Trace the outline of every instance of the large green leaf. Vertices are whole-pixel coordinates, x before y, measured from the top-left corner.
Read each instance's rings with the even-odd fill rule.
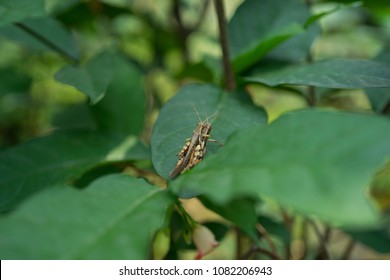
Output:
[[[44,188],[49,187],[56,183],[59,183],[76,179],[84,172],[96,166],[111,162],[144,159],[148,158],[148,153],[144,147],[140,144],[135,136],[130,136],[124,137],[118,134],[103,134],[92,132],[79,131],[71,132],[55,133],[51,135],[35,139],[26,143],[0,153],[0,210],[4,210],[12,208],[18,202],[36,192]]]
[[[42,16],[46,14],[44,6],[44,0],[33,0],[35,1],[27,0],[2,0],[0,3],[0,26],[15,22],[21,21],[30,18]]]
[[[199,120],[195,108],[199,113],[200,117],[203,121],[209,116],[215,114],[211,121],[215,120],[212,125],[211,138],[216,139],[223,144],[232,133],[248,127],[260,125],[266,123],[266,116],[264,111],[260,108],[254,106],[245,93],[227,93],[220,89],[209,85],[192,84],[184,87],[170,100],[162,108],[153,130],[151,142],[152,150],[152,158],[154,167],[160,176],[167,178],[169,173],[174,167],[177,160],[176,154],[180,152],[187,138],[190,138]],[[209,143],[207,147],[207,154],[214,154],[219,146],[215,143]]]
[[[112,67],[115,67],[115,76],[106,93],[102,100],[90,108],[100,129],[107,131],[113,131],[125,133],[138,134],[142,131],[144,123],[145,111],[145,105],[146,105],[144,88],[140,72],[134,65],[129,63],[122,56],[115,56]]]
[[[369,88],[371,89],[366,89],[365,91],[372,105],[372,109],[376,112],[381,113],[385,111],[387,107],[390,102],[390,88]],[[374,60],[386,63],[390,66],[390,50],[385,50],[379,55]]]
[[[67,58],[69,58],[74,61],[78,61],[79,57],[79,50],[74,39],[69,31],[59,22],[51,18],[37,18],[28,20],[18,23],[18,25],[14,25],[6,26],[0,29],[0,34],[10,39],[21,43],[30,48],[47,51],[55,51],[61,54],[65,54]]]
[[[235,70],[239,72],[251,65],[255,63],[267,53],[281,43],[290,38],[305,31],[303,25],[310,15],[308,10],[302,2],[297,0],[265,0],[261,1],[253,0],[245,0],[236,11],[229,24],[229,43],[231,50],[233,59],[232,63]]]
[[[44,191],[26,202],[20,209],[0,219],[0,259],[146,259],[149,255],[149,246],[152,238],[157,230],[162,227],[167,210],[172,204],[172,199],[169,194],[150,185],[142,179],[137,179],[123,175],[110,175],[94,181],[88,188],[82,190],[61,186]]]
[[[284,207],[290,207],[306,215],[314,215],[334,225],[342,225],[348,227],[368,227],[376,225],[378,221],[378,212],[367,199],[366,188],[376,170],[390,155],[390,123],[388,119],[372,115],[343,113],[330,111],[309,110],[286,114],[266,127],[250,129],[234,136],[217,154],[205,159],[202,164],[194,167],[191,172],[181,175],[169,185],[172,191],[180,195],[193,192],[202,193],[210,199],[223,205],[240,196],[269,197],[277,201]]]
[[[93,105],[103,98],[109,85],[114,77],[115,71],[115,61],[116,57],[112,54],[108,52],[104,52],[92,58],[86,65],[80,67],[72,66],[68,66],[61,69],[55,76],[57,80],[65,84],[71,85],[87,95],[90,99]]]
[[[390,87],[390,65],[373,61],[365,60],[343,59],[333,59],[329,60],[319,61],[303,65],[291,66],[277,70],[261,73],[255,76],[245,78],[246,82],[260,83],[270,86],[275,86],[288,84],[295,85],[308,85],[329,88],[341,88],[345,89],[356,88],[365,88]]]

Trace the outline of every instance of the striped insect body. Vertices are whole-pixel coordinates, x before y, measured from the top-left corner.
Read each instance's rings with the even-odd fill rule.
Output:
[[[195,108],[195,110],[199,119],[197,126],[193,132],[192,137],[188,139],[182,149],[178,155],[178,160],[175,167],[169,174],[170,178],[174,178],[179,175],[190,169],[196,165],[204,158],[206,151],[207,142],[210,141],[218,142],[218,141],[210,139],[210,135],[212,128],[211,123],[208,122],[208,120],[211,116],[207,117],[205,121],[202,121],[199,116]]]

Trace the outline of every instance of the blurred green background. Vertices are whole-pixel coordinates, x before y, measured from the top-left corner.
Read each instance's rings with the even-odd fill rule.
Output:
[[[188,81],[218,81],[220,51],[214,7],[211,3],[204,5],[205,1],[187,0],[176,1],[128,0],[81,1],[77,0],[64,1],[56,0],[45,0],[45,9],[57,20],[70,29],[79,49],[81,61],[86,61],[104,49],[114,49],[119,50],[140,67],[144,73],[143,80],[147,93],[147,124],[144,136],[147,141],[153,122],[160,106],[171,97],[177,88]],[[60,83],[54,79],[54,74],[70,61],[53,51],[15,26],[2,26],[0,30],[0,149],[4,149],[38,135],[44,134],[56,128],[93,127],[94,123],[91,118],[85,96],[74,88]],[[324,33],[314,42],[311,51],[313,59],[345,57],[373,59],[390,46],[390,5],[388,0],[364,1],[363,7],[342,9],[321,19],[320,23]],[[290,92],[276,91],[253,85],[249,90],[257,92],[255,102],[266,107],[271,120],[287,110],[304,107],[307,103],[301,97]],[[363,91],[354,92],[352,97],[350,89],[324,95],[319,104],[325,106],[332,106],[350,109],[361,109],[370,110],[370,105]],[[333,1],[312,1],[312,10],[316,13],[332,9],[337,3]],[[231,17],[241,0],[226,1],[227,16]],[[180,2],[181,16],[181,26],[175,15],[175,2]],[[188,29],[183,31],[183,26]]]

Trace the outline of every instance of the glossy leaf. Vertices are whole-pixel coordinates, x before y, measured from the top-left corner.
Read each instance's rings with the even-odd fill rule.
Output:
[[[229,24],[229,43],[232,54],[232,61],[235,71],[239,72],[251,65],[255,63],[279,44],[296,35],[304,32],[303,26],[309,15],[307,8],[302,2],[295,0],[266,0],[262,1],[252,0],[246,0],[238,7]]]
[[[2,26],[10,23],[22,21],[26,19],[42,16],[46,15],[44,4],[45,6],[45,0],[33,0],[35,1],[27,0],[2,0],[0,3],[0,26]]]
[[[58,186],[45,191],[35,196],[24,204],[16,211],[0,219],[0,259],[147,259],[149,255],[149,245],[156,231],[163,226],[166,211],[172,204],[172,199],[168,193],[150,185],[141,179],[137,179],[123,175],[110,175],[94,181],[89,187],[81,191],[67,186]]]
[[[111,64],[113,64],[115,75],[104,96],[99,102],[91,107],[92,112],[99,128],[105,131],[111,131],[134,134],[138,134],[142,131],[144,123],[145,109],[146,104],[144,88],[140,71],[133,65],[120,56],[115,56]]]
[[[17,24],[18,25],[7,26],[0,29],[0,34],[10,39],[21,43],[27,47],[43,51],[57,51],[59,55],[65,54],[65,56],[73,61],[79,61],[79,50],[73,37],[69,31],[59,22],[51,18],[37,18],[24,21]]]
[[[115,74],[113,64],[115,60],[115,56],[107,52],[103,52],[93,58],[85,65],[80,67],[68,66],[61,69],[55,76],[56,79],[61,82],[73,86],[88,96],[92,104],[97,103],[105,94]]]
[[[359,227],[366,228],[377,225],[379,218],[378,212],[367,198],[366,189],[374,173],[390,155],[390,123],[387,119],[372,115],[343,113],[330,111],[308,110],[286,114],[267,126],[251,129],[236,135],[216,154],[204,160],[202,164],[194,167],[191,173],[181,175],[171,183],[170,189],[180,195],[193,192],[202,193],[216,203],[224,205],[241,196],[260,197],[268,197],[277,201],[284,207],[291,208],[306,215],[314,215],[334,225],[342,225],[346,227]]]
[[[277,70],[261,73],[255,76],[245,78],[245,82],[259,83],[271,86],[276,86],[289,84],[292,85],[308,85],[329,88],[341,88],[345,89],[358,88],[365,88],[390,87],[390,65],[373,61],[365,60],[343,59],[333,59],[314,62],[309,64],[293,66],[288,67]]]
[[[152,159],[154,167],[160,176],[167,178],[169,173],[175,166],[177,159],[176,154],[180,152],[187,138],[190,138],[199,120],[195,108],[199,114],[200,119],[203,121],[209,117],[209,122],[213,122],[212,125],[211,138],[215,139],[222,143],[233,133],[252,126],[259,126],[266,123],[266,116],[264,111],[260,108],[254,106],[244,92],[233,94],[224,92],[220,89],[209,85],[192,84],[181,88],[175,96],[165,104],[161,111],[153,129],[151,142],[152,152]],[[207,147],[207,154],[214,154],[219,147],[218,143],[209,143]]]
[[[71,132],[55,133],[51,135],[35,139],[0,153],[0,210],[6,210],[12,208],[23,199],[34,193],[58,183],[68,182],[76,179],[86,171],[101,164],[112,162],[135,160],[148,158],[148,153],[144,147],[140,144],[135,136],[124,137],[120,135],[110,134],[103,134],[92,132],[79,131]]]

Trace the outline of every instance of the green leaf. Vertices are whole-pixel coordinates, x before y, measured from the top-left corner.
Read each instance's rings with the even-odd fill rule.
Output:
[[[303,25],[309,16],[307,8],[302,2],[295,0],[265,0],[261,1],[253,0],[245,0],[236,11],[231,20],[228,27],[229,31],[229,44],[231,49],[233,61],[232,61],[235,71],[239,72],[253,64],[278,45],[288,39],[305,31]]]
[[[0,29],[0,34],[10,39],[21,43],[30,48],[46,51],[51,51],[55,50],[60,54],[66,54],[66,57],[74,61],[79,61],[79,50],[74,39],[69,31],[59,22],[51,18],[37,18],[35,19],[27,20],[12,26],[7,26]]]
[[[244,81],[251,83],[258,83],[265,84],[269,86],[275,86],[288,84],[295,85],[308,85],[329,88],[338,88],[349,89],[353,88],[390,87],[390,66],[386,64],[367,60],[341,59],[333,59],[314,62],[309,64],[292,66],[273,71],[261,73],[253,77],[247,77]]]
[[[314,40],[321,34],[321,30],[318,24],[313,24],[303,33],[290,38],[274,48],[266,55],[265,59],[270,59],[279,61],[294,62],[301,62],[306,60],[310,51],[311,46]],[[262,67],[263,63],[258,66],[258,67]],[[274,64],[273,61],[270,62]]]
[[[241,198],[234,200],[230,201],[228,205],[221,206],[210,201],[207,197],[199,196],[201,201],[207,208],[220,215],[226,219],[230,221],[235,225],[239,227],[244,232],[254,240],[257,240],[257,233],[256,228],[257,218],[255,208],[255,204],[253,200],[246,199]]]
[[[156,231],[163,226],[166,213],[173,203],[170,194],[154,187],[140,179],[131,178],[125,175],[110,175],[96,180],[87,188],[81,191],[76,189],[64,186],[58,186],[42,192],[26,202],[20,209],[0,219],[0,259],[147,259],[149,255],[149,246]]]
[[[290,246],[291,238],[291,234],[286,225],[280,222],[277,222],[265,216],[259,216],[258,219],[259,223],[265,228],[268,233],[281,239],[285,246]]]
[[[390,88],[376,88],[372,89],[366,89],[365,91],[372,105],[372,108],[375,112],[380,113],[384,112],[390,102]],[[375,61],[387,63],[390,67],[390,50],[385,50],[387,51],[384,51],[379,55],[375,58]]]
[[[274,199],[284,207],[291,208],[306,215],[314,215],[333,225],[341,225],[347,227],[361,227],[366,228],[377,225],[379,218],[378,212],[367,198],[366,189],[376,170],[390,155],[390,123],[388,119],[372,115],[343,113],[330,111],[308,110],[286,114],[266,127],[250,129],[234,136],[220,151],[193,168],[191,173],[181,175],[171,183],[170,189],[179,195],[194,192],[202,193],[216,203],[224,205],[241,196],[260,197],[268,197]]]
[[[365,91],[370,100],[373,111],[377,112],[378,113],[385,113],[387,107],[390,102],[390,88],[369,88],[371,89],[366,89]]]
[[[360,7],[363,6],[363,2],[361,1],[358,1],[347,4],[339,4],[339,2],[336,6],[329,10],[315,14],[311,15],[307,20],[305,24],[305,27],[307,27],[316,22],[320,19],[326,16],[339,11],[343,9]]]
[[[35,1],[27,0],[2,0],[0,3],[0,26],[2,26],[14,22],[16,22],[35,17],[43,16],[46,14],[44,6],[45,2],[44,0],[33,0]]]
[[[85,65],[81,67],[69,66],[63,68],[58,72],[56,73],[55,78],[62,83],[70,85],[76,88],[87,95],[90,99],[92,104],[96,104],[104,96],[109,85],[114,77],[113,60],[115,60],[115,56],[107,52],[103,52],[93,58]]]
[[[92,116],[90,111],[90,107],[87,103],[83,102],[83,103],[68,105],[68,104],[53,114],[51,122],[51,125],[57,129],[62,129],[66,130],[75,129],[79,129],[96,130],[97,126],[95,121]]]
[[[0,153],[0,210],[6,210],[14,207],[18,202],[34,193],[58,183],[74,180],[81,176],[85,171],[102,164],[113,162],[135,160],[148,158],[148,154],[145,148],[140,144],[135,136],[130,136],[124,137],[118,134],[103,134],[94,132],[80,131],[56,133],[51,135],[39,138],[33,140]]]
[[[144,88],[142,81],[142,77],[139,70],[133,65],[120,56],[115,56],[114,60],[111,63],[111,68],[114,68],[115,76],[104,97],[98,103],[91,107],[92,112],[99,128],[105,131],[113,131],[134,134],[139,134],[143,129],[145,113],[145,106],[146,104]]]
[[[254,106],[245,93],[227,93],[220,89],[209,85],[193,84],[181,88],[177,94],[164,105],[154,126],[151,141],[153,165],[158,174],[163,177],[168,179],[169,173],[175,166],[177,159],[176,154],[180,152],[187,138],[190,138],[199,120],[194,108],[199,112],[199,116],[203,122],[209,116],[214,115],[209,121],[215,120],[212,124],[211,138],[215,139],[222,143],[234,132],[253,126],[259,126],[266,123],[266,115],[263,109]],[[219,145],[215,143],[209,143],[207,147],[207,154],[211,154],[215,153]]]
[[[381,0],[370,0],[368,1],[363,1],[364,3],[364,7],[366,7],[372,9],[377,9],[386,10],[389,6],[387,1]],[[354,3],[358,3],[360,2],[355,2],[355,0],[336,0],[338,1],[330,0],[325,0],[322,2],[330,2],[333,4],[335,3],[333,2],[345,3],[345,5],[351,5],[351,7]]]
[[[347,231],[352,237],[360,242],[373,249],[381,253],[390,253],[390,230],[389,226],[378,229],[362,231]]]

